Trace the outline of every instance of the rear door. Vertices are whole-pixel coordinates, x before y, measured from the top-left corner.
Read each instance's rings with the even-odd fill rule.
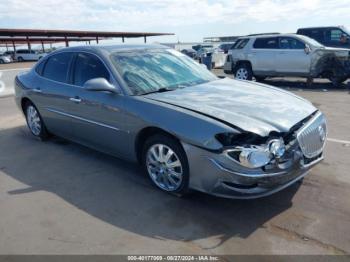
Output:
[[[305,52],[305,44],[301,41],[293,37],[279,37],[279,50],[276,54],[276,72],[280,73],[289,74],[298,74],[305,75],[309,73],[310,71],[311,56]]]
[[[249,60],[251,61],[252,65],[253,72],[265,75],[273,75],[276,70],[276,54],[278,51],[277,37],[262,37],[260,38],[256,38],[253,44],[251,51],[248,55]]]
[[[40,64],[42,68],[40,72],[37,72],[40,76],[33,90],[34,102],[39,108],[39,110],[49,131],[63,137],[68,138],[72,136],[70,109],[71,109],[71,103],[70,98],[72,95],[72,86],[68,82],[69,71],[74,53],[68,52],[63,52],[51,56]]]
[[[74,64],[74,68],[72,76],[72,82],[76,87],[74,90],[74,98],[76,100],[72,102],[72,113],[75,117],[72,121],[73,125],[74,139],[79,142],[86,145],[112,154],[121,155],[123,151],[123,145],[126,140],[128,133],[124,131],[124,113],[123,108],[124,96],[119,94],[102,91],[89,91],[84,89],[84,83],[90,79],[99,78],[103,78],[116,85],[112,80],[112,76],[107,67],[99,57],[93,54],[83,52],[77,54]]]

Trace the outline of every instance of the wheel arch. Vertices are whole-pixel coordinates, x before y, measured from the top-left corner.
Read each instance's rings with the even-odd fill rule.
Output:
[[[235,65],[234,70],[236,70],[238,66],[239,66],[243,64],[250,66],[251,70],[252,69],[252,65],[250,61],[248,60],[239,60]]]
[[[27,97],[23,97],[21,100],[21,108],[23,113],[26,114],[25,110],[25,106],[28,102],[29,103],[35,104]]]
[[[158,134],[162,134],[172,138],[179,142],[181,141],[177,138],[177,137],[163,129],[158,127],[152,126],[148,126],[139,131],[139,132],[136,137],[135,142],[135,151],[137,159],[138,162],[141,163],[142,155],[142,151],[144,144],[148,138],[154,135]]]

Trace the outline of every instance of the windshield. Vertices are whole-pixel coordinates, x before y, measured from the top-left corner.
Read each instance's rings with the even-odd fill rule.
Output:
[[[171,90],[199,84],[215,80],[217,79],[215,75],[202,66],[185,55],[172,49],[153,49],[151,50],[138,50],[113,53],[111,56],[113,64],[132,92],[136,95],[140,95],[152,92],[156,92],[161,89]]]
[[[303,40],[308,44],[309,44],[314,47],[319,48],[324,48],[324,45],[323,45],[317,41],[309,37],[302,35],[298,35],[298,37],[299,37]]]

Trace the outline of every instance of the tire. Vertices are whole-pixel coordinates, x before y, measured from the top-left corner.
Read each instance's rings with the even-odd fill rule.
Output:
[[[347,77],[338,77],[333,76],[329,77],[329,79],[334,87],[337,87],[347,80]]]
[[[42,57],[41,55],[38,59],[38,61],[42,59]]]
[[[4,64],[4,62],[1,58],[0,60],[0,64]]]
[[[253,73],[250,65],[246,63],[241,63],[237,65],[234,72],[235,79],[246,80],[252,80],[253,76]]]
[[[24,107],[24,111],[28,128],[32,134],[33,135],[43,141],[47,139],[48,139],[49,135],[42,118],[39,112],[33,103],[29,102],[27,102]]]
[[[17,58],[18,62],[23,62],[25,60],[21,57],[19,57]]]
[[[183,196],[189,192],[189,168],[186,154],[180,143],[172,137],[161,134],[157,134],[147,139],[143,147],[142,156],[142,164],[145,171],[148,175],[155,186],[166,192],[175,194],[178,196]],[[167,156],[169,160],[165,160]],[[162,154],[159,154],[161,149]]]
[[[265,80],[267,78],[264,76],[255,76],[255,80],[258,82],[261,82]]]

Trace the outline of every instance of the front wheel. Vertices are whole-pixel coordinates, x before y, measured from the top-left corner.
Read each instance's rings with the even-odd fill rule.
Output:
[[[25,106],[25,112],[26,120],[28,127],[33,135],[38,138],[42,140],[44,140],[48,138],[48,133],[45,126],[43,121],[36,107],[31,102],[27,102]]]
[[[150,177],[154,185],[155,185],[162,190],[167,192],[174,193],[181,196],[186,194],[188,192],[189,176],[189,168],[186,154],[180,143],[170,136],[159,134],[149,138],[144,145],[143,152],[142,163],[145,170]]]
[[[252,70],[250,66],[246,64],[241,64],[237,66],[235,70],[235,79],[244,80],[252,80],[253,76],[253,74]]]

